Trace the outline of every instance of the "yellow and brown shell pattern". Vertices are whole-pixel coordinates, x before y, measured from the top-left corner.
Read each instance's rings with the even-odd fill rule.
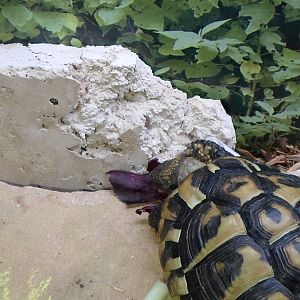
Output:
[[[238,299],[238,300],[255,299],[281,300],[286,299],[300,299],[300,178],[277,171],[238,157],[223,157],[190,174],[183,182],[166,200],[163,205],[159,226],[160,250],[160,258],[164,273],[165,280],[174,299],[189,300]]]

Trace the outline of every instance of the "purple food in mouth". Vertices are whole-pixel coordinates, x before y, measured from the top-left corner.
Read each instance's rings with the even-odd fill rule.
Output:
[[[156,185],[151,181],[151,177],[149,173],[145,174],[136,174],[132,172],[117,170],[113,170],[106,173],[109,175],[109,180],[112,185],[113,189],[120,201],[129,204],[148,202],[152,202],[159,199],[163,199],[165,197],[165,193],[161,193],[158,189]]]

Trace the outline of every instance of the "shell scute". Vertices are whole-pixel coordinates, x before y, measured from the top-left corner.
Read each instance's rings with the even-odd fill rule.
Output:
[[[167,282],[172,295],[180,297],[181,300],[244,299],[294,299],[299,292],[296,288],[300,286],[300,178],[282,173],[278,170],[240,158],[230,157],[218,158],[208,165],[195,171],[185,179],[164,205],[160,227],[160,236],[162,244],[160,252],[162,265],[165,271]]]

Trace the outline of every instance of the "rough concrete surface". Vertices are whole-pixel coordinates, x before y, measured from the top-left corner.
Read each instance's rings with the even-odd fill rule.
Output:
[[[105,172],[112,169],[121,169],[143,171],[149,159],[156,157],[162,160],[168,159],[184,149],[184,145],[196,138],[216,137],[232,148],[235,143],[235,134],[231,119],[227,114],[219,101],[194,97],[188,99],[186,94],[173,88],[170,83],[153,75],[151,69],[139,59],[137,55],[120,46],[75,48],[62,45],[36,44],[26,47],[19,44],[0,45],[0,180],[21,185],[37,185],[50,188],[69,190],[96,190],[108,188],[109,184]]]
[[[111,191],[83,192],[63,193],[29,187],[17,187],[0,183],[0,288],[0,299],[18,300],[22,299],[39,300],[49,299],[56,300],[98,299],[105,300],[121,300],[128,299],[141,300],[152,286],[161,276],[161,270],[159,265],[157,241],[155,233],[147,226],[146,216],[139,216],[134,213],[134,208],[127,208],[115,198]],[[9,290],[9,298],[2,297]]]

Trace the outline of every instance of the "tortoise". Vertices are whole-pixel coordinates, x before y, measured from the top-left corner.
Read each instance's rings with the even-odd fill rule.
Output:
[[[182,300],[245,299],[300,299],[300,178],[261,163],[232,155],[213,142],[198,140],[191,144],[185,152],[177,157],[158,166],[151,171],[149,177],[152,184],[170,193],[158,206],[150,206],[138,211],[150,211],[149,224],[158,230],[159,241],[159,255],[165,281],[172,297]],[[183,180],[179,179],[180,170],[187,161],[193,170]],[[204,159],[206,164],[200,166],[197,162]]]

